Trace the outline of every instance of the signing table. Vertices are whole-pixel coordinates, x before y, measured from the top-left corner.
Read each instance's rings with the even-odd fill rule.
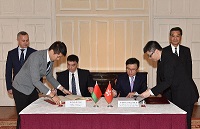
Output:
[[[186,112],[182,110],[173,104],[172,103],[168,104],[146,104],[146,107],[118,107],[118,98],[114,98],[112,103],[113,107],[107,107],[107,104],[104,98],[101,98],[98,103],[99,107],[93,107],[94,103],[93,101],[87,101],[87,106],[82,108],[78,107],[77,108],[67,107],[58,107],[58,105],[53,105],[43,100],[48,98],[40,98],[34,102],[27,107],[20,113],[21,121],[21,129],[186,129]]]

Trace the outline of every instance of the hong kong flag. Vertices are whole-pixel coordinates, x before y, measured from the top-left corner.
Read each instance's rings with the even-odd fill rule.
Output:
[[[110,82],[109,82],[108,86],[104,94],[105,99],[109,105],[111,103],[113,98],[112,89]]]

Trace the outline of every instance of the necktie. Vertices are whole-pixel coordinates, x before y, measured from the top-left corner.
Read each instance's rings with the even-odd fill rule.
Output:
[[[72,84],[71,82],[72,86],[72,94],[75,95],[77,94],[76,90],[76,86],[74,74],[72,74]]]
[[[21,50],[20,61],[21,65],[25,64],[24,63],[24,50],[26,49],[19,49]]]
[[[131,92],[132,92],[134,85],[134,77],[131,77],[131,84],[130,82]]]
[[[51,61],[50,60],[47,64],[47,71],[50,65]]]
[[[175,53],[178,57],[177,49],[176,47],[175,49]]]
[[[50,70],[50,65],[51,61],[50,60],[47,64],[46,75],[48,75]]]

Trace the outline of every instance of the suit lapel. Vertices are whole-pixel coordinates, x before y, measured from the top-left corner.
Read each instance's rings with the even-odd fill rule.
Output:
[[[15,54],[14,55],[14,59],[16,59],[18,63],[18,64],[22,65],[21,64],[19,60],[19,58],[18,47],[17,47],[14,52]]]
[[[136,91],[137,91],[139,85],[140,79],[137,74],[136,74],[134,82],[134,85],[133,90]]]
[[[68,91],[69,89],[69,83],[71,80],[69,77],[69,70],[66,70],[65,75],[66,78],[64,80],[65,84],[64,82],[66,88],[67,88]]]
[[[124,84],[125,89],[128,89],[127,93],[128,91],[128,93],[132,91],[131,90],[129,78],[128,74],[126,74],[126,76],[125,80],[126,84]]]
[[[31,53],[30,50],[30,49],[28,46],[25,58],[25,62]]]
[[[179,52],[179,56],[182,61],[184,60],[185,54],[183,53],[185,53],[183,48],[180,44],[179,46],[179,50],[180,48]]]
[[[83,89],[82,91],[83,86],[82,88],[81,84],[83,84],[83,80],[84,76],[81,75],[81,70],[79,69],[77,69],[78,73],[79,82],[79,86],[81,94],[82,94]]]

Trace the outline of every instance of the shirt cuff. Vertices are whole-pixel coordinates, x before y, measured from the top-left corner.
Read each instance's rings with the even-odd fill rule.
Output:
[[[60,83],[57,87],[58,90],[61,85],[60,86]]]
[[[49,95],[51,92],[51,90],[49,90],[46,95]]]
[[[149,89],[150,95],[154,95],[152,91],[150,90]]]
[[[49,90],[46,95],[49,95],[51,92],[51,90]],[[61,85],[58,85],[57,88],[58,90]]]
[[[134,95],[139,95],[136,91]]]

